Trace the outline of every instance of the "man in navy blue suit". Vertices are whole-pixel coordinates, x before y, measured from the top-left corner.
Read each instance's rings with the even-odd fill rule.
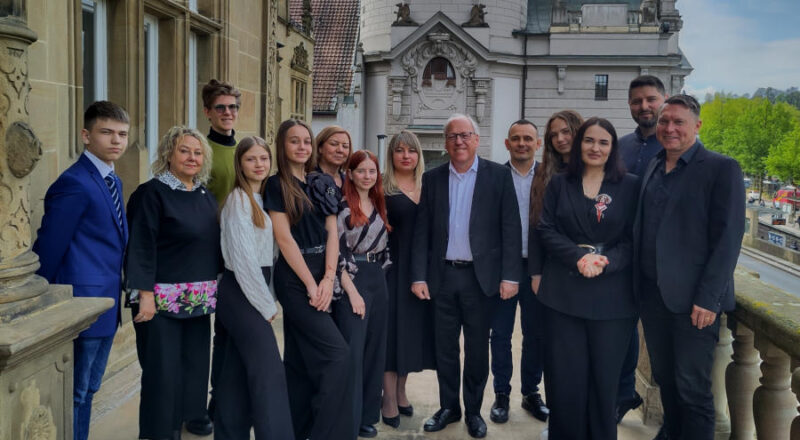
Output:
[[[121,273],[128,232],[122,197],[122,182],[114,173],[114,163],[124,152],[128,144],[129,116],[122,107],[107,101],[99,101],[90,105],[84,115],[84,128],[80,131],[85,150],[76,163],[70,167],[49,187],[44,200],[45,213],[32,250],[39,255],[41,266],[37,273],[51,283],[72,285],[74,297],[100,297],[114,299],[115,306],[104,313],[74,341],[74,436],[75,440],[87,440],[93,395],[99,389],[119,319],[118,303],[121,290]]]

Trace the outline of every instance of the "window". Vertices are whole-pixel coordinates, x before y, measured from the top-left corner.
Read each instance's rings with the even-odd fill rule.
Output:
[[[85,109],[94,101],[107,99],[107,46],[107,17],[105,0],[82,0],[82,37],[81,41],[83,54],[83,103]]]
[[[447,59],[440,57],[435,57],[426,66],[423,73],[423,80],[422,85],[429,87],[433,85],[431,80],[446,80],[446,86],[455,86],[455,82],[456,78],[454,69]]]
[[[198,0],[188,0],[188,7],[191,12],[198,12]]]
[[[145,78],[145,104],[144,108],[145,114],[145,141],[149,154],[150,164],[156,160],[159,136],[158,129],[158,56],[158,22],[157,18],[150,15],[145,15],[144,22],[144,58],[145,64],[144,68]]]
[[[595,100],[608,100],[608,75],[595,75]]]
[[[291,117],[296,119],[305,120],[306,102],[306,82],[295,78],[292,78],[292,102]]]
[[[197,124],[198,98],[198,54],[197,50],[198,44],[198,36],[193,31],[190,35],[188,47],[188,73],[187,84],[188,82],[187,109],[188,115],[187,119],[189,127],[196,128]]]

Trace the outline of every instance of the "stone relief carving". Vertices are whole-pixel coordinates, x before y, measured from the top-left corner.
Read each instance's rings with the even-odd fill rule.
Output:
[[[391,110],[391,115],[396,121],[400,118],[402,107],[402,101],[404,86],[407,78],[390,78],[391,90],[391,101],[392,105]]]
[[[641,24],[646,25],[652,25],[657,24],[657,11],[656,4],[655,0],[643,0],[640,7],[641,19]]]
[[[483,122],[485,114],[487,93],[489,92],[490,79],[486,78],[487,79],[474,79],[473,81],[474,89],[476,97],[476,106],[475,115],[478,123]]]
[[[304,42],[302,42],[294,48],[294,53],[291,62],[291,67],[305,72],[306,73],[310,72],[309,68],[308,59],[308,53],[304,46]]]
[[[34,380],[21,392],[20,399],[22,406],[22,416],[21,423],[19,427],[19,439],[24,440],[56,440],[56,427],[54,423],[51,409],[41,404],[40,392]]]
[[[277,26],[278,7],[277,0],[271,0],[269,4],[270,9],[269,13],[271,24],[267,39],[267,67],[266,71],[267,109],[268,114],[267,121],[267,127],[265,135],[265,140],[268,145],[273,145],[275,134],[280,113],[279,109],[276,109],[275,100],[277,93],[276,83],[275,79],[278,60],[277,39],[275,30]]]
[[[310,0],[303,0],[302,7],[302,24],[304,32],[308,35],[311,35],[313,32],[313,25],[312,6]]]
[[[488,23],[486,23],[485,19],[486,11],[485,13],[486,5],[482,4],[477,4],[472,6],[470,13],[470,17],[468,21],[462,24],[462,27],[489,27]]]
[[[558,83],[557,90],[559,94],[563,94],[564,92],[564,84],[566,77],[566,66],[558,66],[557,69],[557,77]]]
[[[452,42],[448,33],[432,33],[428,35],[428,40],[419,44],[410,50],[402,57],[401,64],[411,80],[412,87],[416,93],[419,89],[420,81],[415,80],[420,74],[420,70],[433,58],[439,56],[447,59],[464,79],[471,79],[474,75],[478,60],[465,48]],[[464,92],[464,81],[457,77],[457,92]]]
[[[33,169],[35,165],[42,155],[41,143],[38,139],[29,125],[23,122],[14,122],[6,131],[5,137],[7,160],[8,166],[11,172],[15,177],[20,178],[27,176]]]

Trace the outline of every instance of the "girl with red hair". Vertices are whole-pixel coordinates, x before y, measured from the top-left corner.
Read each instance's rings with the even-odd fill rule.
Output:
[[[354,404],[350,414],[360,437],[376,437],[377,431],[373,425],[378,422],[381,403],[382,380],[386,353],[386,329],[388,296],[384,270],[390,263],[388,249],[388,225],[381,174],[376,156],[364,149],[352,154],[346,166],[346,174],[342,189],[343,197],[337,219],[340,253],[340,285],[335,288],[333,311],[334,320],[350,347],[353,399]]]

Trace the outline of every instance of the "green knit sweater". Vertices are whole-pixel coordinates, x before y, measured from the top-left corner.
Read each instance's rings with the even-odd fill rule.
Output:
[[[220,206],[232,189],[235,181],[235,177],[234,164],[236,147],[238,143],[235,139],[235,132],[228,136],[218,133],[211,129],[207,138],[213,154],[213,161],[209,180],[207,187],[216,198]]]

